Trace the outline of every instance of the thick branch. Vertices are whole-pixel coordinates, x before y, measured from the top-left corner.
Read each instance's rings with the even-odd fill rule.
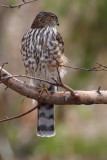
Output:
[[[0,73],[1,77],[0,80],[4,78],[5,80],[1,82],[3,83],[8,87],[20,94],[29,98],[34,99],[40,102],[55,104],[63,105],[66,104],[73,104],[77,105],[84,104],[88,105],[93,104],[107,104],[107,91],[103,91],[99,90],[95,91],[75,91],[76,95],[77,96],[72,96],[70,92],[54,92],[54,93],[49,91],[47,92],[49,93],[45,92],[41,95],[41,97],[39,96],[40,94],[39,90],[35,87],[29,85],[24,82],[19,80],[15,78],[10,74],[2,68],[0,66],[1,75]],[[8,78],[8,77],[12,77],[10,78]]]

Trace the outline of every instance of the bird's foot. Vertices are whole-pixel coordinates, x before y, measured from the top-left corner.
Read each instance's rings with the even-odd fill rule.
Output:
[[[37,86],[35,87],[40,90],[39,98],[40,98],[44,91],[48,94],[48,88],[44,87],[46,88],[44,88]]]

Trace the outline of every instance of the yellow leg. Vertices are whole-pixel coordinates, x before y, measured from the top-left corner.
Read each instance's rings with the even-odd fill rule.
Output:
[[[44,91],[48,93],[47,90],[48,92],[48,88],[44,88],[37,86],[36,87],[36,88],[41,90],[40,91],[39,97],[41,97],[41,95],[42,95]]]

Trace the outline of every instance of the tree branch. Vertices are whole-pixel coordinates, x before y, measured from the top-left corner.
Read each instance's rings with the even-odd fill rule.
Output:
[[[9,73],[1,67],[0,68],[1,73],[0,76],[1,76],[0,79],[1,83],[3,83],[9,88],[10,88],[16,92],[20,94],[29,98],[34,99],[38,101],[43,103],[47,103],[61,105],[69,104],[69,105],[73,104],[78,105],[83,104],[87,105],[94,104],[107,104],[107,91],[103,91],[98,89],[99,90],[87,91],[75,91],[75,96],[72,96],[70,92],[54,92],[48,91],[47,90],[48,94],[44,92],[40,97],[40,90],[35,87],[29,85],[24,82],[19,80],[15,78]]]
[[[67,65],[61,65],[59,66],[63,66],[63,67],[77,70],[82,71],[90,71],[88,72],[96,71],[94,72],[99,71],[107,71],[107,66],[103,65],[99,63],[95,63],[97,64],[97,66],[92,68],[87,68],[89,69],[85,68],[75,67]]]
[[[9,121],[15,119],[20,118],[32,112],[38,108],[40,106],[38,105],[36,106],[24,113],[13,117],[8,118],[6,115],[5,118],[1,120],[0,121],[1,122]]]
[[[27,0],[22,0],[22,3],[21,3],[17,5],[6,5],[2,4],[1,7],[10,8],[18,8],[18,9],[24,5],[30,3],[35,2],[33,1],[37,1],[37,0],[25,1]]]

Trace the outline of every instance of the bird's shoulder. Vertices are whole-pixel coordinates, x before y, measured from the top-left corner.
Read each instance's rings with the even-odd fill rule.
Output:
[[[58,43],[62,44],[64,47],[64,41],[60,33],[58,31],[56,35],[56,41],[57,39]]]

